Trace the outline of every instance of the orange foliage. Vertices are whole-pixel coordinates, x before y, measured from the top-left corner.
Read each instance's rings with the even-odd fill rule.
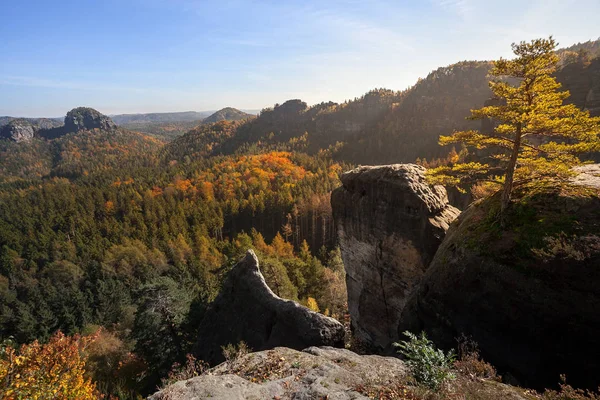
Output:
[[[151,191],[151,196],[154,197],[161,195],[163,192],[162,188],[158,187],[159,186],[154,186]]]
[[[109,200],[105,204],[105,208],[106,212],[110,213],[113,212],[115,207],[114,202]]]
[[[86,359],[80,354],[95,337],[83,337],[76,335],[69,337],[58,331],[48,343],[43,345],[36,341],[28,345],[22,345],[18,350],[10,346],[0,347],[0,391],[6,400],[21,399],[76,399],[80,400],[95,399],[99,397],[94,383],[84,375]]]
[[[185,192],[191,188],[192,184],[190,180],[188,179],[183,179],[177,178],[179,179],[176,179],[173,185],[178,191]]]
[[[210,182],[202,182],[200,191],[202,195],[205,200],[210,201],[214,200],[214,191],[213,184]]]
[[[292,163],[290,152],[274,152],[229,158],[213,166],[210,170],[202,172],[198,177],[198,181],[205,185],[210,182],[213,195],[219,199],[229,201],[238,198],[247,197],[251,194],[261,196],[269,192],[277,192],[282,188],[292,188],[299,181],[312,176],[312,172],[307,172],[303,167]],[[284,199],[289,199],[289,193]]]

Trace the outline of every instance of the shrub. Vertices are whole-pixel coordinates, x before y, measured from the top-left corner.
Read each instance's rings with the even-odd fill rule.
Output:
[[[234,368],[238,360],[239,360],[252,351],[244,341],[240,341],[237,345],[230,344],[221,347],[223,356],[224,356],[227,364],[230,369]]]
[[[451,370],[452,365],[455,360],[455,356],[453,351],[445,353],[441,350],[436,348],[432,341],[429,340],[424,332],[417,336],[407,331],[403,334],[410,339],[393,345],[399,348],[398,352],[406,357],[408,366],[417,383],[435,391],[439,390],[446,382],[455,378]]]
[[[192,354],[187,354],[185,366],[178,363],[174,363],[171,370],[168,374],[167,378],[163,378],[161,383],[163,388],[176,382],[190,379],[203,374],[209,369],[209,364],[202,360],[197,360]]]
[[[566,379],[563,374],[561,377],[560,391],[550,390],[546,390],[541,397],[545,400],[600,400],[600,394],[587,390],[580,389],[576,389],[572,387],[566,383]]]
[[[454,363],[454,368],[463,374],[471,377],[475,377],[500,381],[501,379],[493,366],[482,359],[480,355],[477,343],[471,339],[463,335],[458,340],[458,359]]]

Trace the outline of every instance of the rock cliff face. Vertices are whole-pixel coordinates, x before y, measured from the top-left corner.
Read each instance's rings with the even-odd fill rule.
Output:
[[[501,231],[494,222],[499,205],[498,196],[475,204],[465,211],[451,227],[420,285],[404,308],[400,330],[425,331],[439,346],[456,347],[455,338],[462,334],[472,337],[479,345],[485,359],[503,370],[511,372],[524,384],[541,387],[556,385],[560,374],[565,374],[571,384],[597,388],[600,383],[600,313],[600,197],[596,194],[581,194],[577,194],[542,193],[515,204],[508,215],[507,229]]]
[[[223,361],[221,346],[245,341],[254,350],[262,350],[280,346],[301,349],[311,346],[343,346],[344,334],[344,326],[334,319],[312,311],[293,301],[281,299],[271,291],[260,272],[258,260],[253,251],[249,250],[246,255],[229,273],[218,296],[210,306],[202,320],[194,352],[198,358],[213,364]]]
[[[374,346],[385,348],[399,339],[398,326],[401,313],[408,298],[425,272],[444,236],[449,224],[459,215],[459,210],[449,205],[445,189],[440,186],[432,187],[425,182],[425,168],[411,164],[399,164],[387,166],[360,167],[342,175],[342,186],[332,193],[331,202],[347,276],[348,300],[354,334],[360,339]]]
[[[5,138],[17,142],[24,142],[29,141],[34,138],[35,134],[35,129],[31,123],[23,119],[16,119],[11,121],[6,125],[0,128],[0,138]]]
[[[569,90],[571,95],[567,100],[580,108],[589,110],[592,116],[596,116],[600,115],[600,58],[596,58],[588,63],[575,63],[567,65],[557,73],[557,79],[562,85],[562,89]]]
[[[110,118],[91,108],[79,107],[68,112],[65,118],[64,125],[64,133],[70,133],[77,132],[81,130],[90,130],[94,129],[109,130],[113,130],[117,128],[114,122]]]

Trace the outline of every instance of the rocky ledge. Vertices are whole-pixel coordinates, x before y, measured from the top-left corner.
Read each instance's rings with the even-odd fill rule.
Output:
[[[249,250],[246,255],[228,274],[220,292],[203,317],[198,334],[198,339],[194,351],[195,356],[214,365],[224,360],[221,347],[243,341],[253,350],[262,350],[282,346],[300,350],[312,346],[343,346],[345,332],[343,325],[334,319],[315,312],[293,301],[281,299],[273,293],[266,283],[260,271],[258,259],[253,251]]]
[[[393,399],[419,399],[419,389],[411,386],[409,372],[403,361],[396,358],[373,355],[360,355],[348,350],[329,347],[311,347],[301,351],[279,347],[271,350],[254,353],[223,363],[199,376],[170,385],[148,398],[152,400],[173,400],[177,399],[196,400],[204,399],[219,400],[266,399],[287,400],[291,399],[303,400],[328,399],[332,400]],[[452,398],[473,398],[493,400],[516,400],[533,399],[524,390],[501,384],[495,381],[474,379],[459,375],[448,390]]]

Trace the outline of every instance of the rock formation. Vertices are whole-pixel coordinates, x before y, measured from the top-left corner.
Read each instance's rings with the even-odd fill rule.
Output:
[[[302,399],[368,399],[354,390],[358,385],[370,382],[396,382],[406,375],[406,367],[402,361],[393,357],[369,356],[360,356],[348,350],[329,347],[311,347],[301,352],[287,348],[279,347],[271,350],[253,353],[233,363],[223,363],[207,374],[174,384],[151,396],[151,400],[210,398],[234,400],[235,399],[264,399],[289,398]]]
[[[36,132],[33,125],[29,122],[23,119],[16,119],[11,121],[0,129],[0,138],[5,138],[17,142],[24,142],[29,141],[34,138]]]
[[[344,326],[334,319],[312,311],[296,302],[282,299],[275,295],[267,285],[259,269],[258,259],[251,249],[246,255],[229,273],[218,296],[210,306],[202,320],[194,353],[197,357],[213,364],[224,360],[221,347],[230,344],[236,344],[244,340],[252,350],[262,350],[280,346],[301,349],[311,346],[343,346]]]
[[[64,133],[70,133],[77,132],[81,130],[90,130],[94,129],[109,130],[113,130],[117,128],[114,122],[110,118],[91,108],[79,107],[68,112],[65,118],[64,125]]]
[[[409,296],[427,268],[443,238],[449,225],[459,214],[459,210],[449,205],[445,189],[440,186],[432,187],[425,182],[425,168],[411,164],[399,164],[390,166],[360,167],[342,175],[342,186],[332,193],[331,202],[347,276],[348,301],[354,334],[360,339],[374,346],[385,348],[399,339],[398,330],[399,318]]]
[[[566,66],[557,73],[557,80],[561,83],[564,90],[569,90],[571,95],[567,100],[580,108],[589,110],[592,116],[596,116],[600,115],[600,58],[596,58],[587,63],[577,62]]]
[[[440,346],[455,347],[457,337],[462,334],[472,337],[479,345],[485,359],[502,370],[510,372],[526,385],[547,387],[558,384],[560,374],[566,374],[568,383],[595,388],[600,384],[600,276],[600,197],[579,187],[566,194],[553,192],[537,194],[513,206],[508,216],[507,230],[498,230],[494,210],[500,209],[498,196],[474,204],[462,214],[448,232],[425,276],[404,310],[400,330],[425,331]]]
[[[148,398],[152,400],[191,399],[237,400],[258,399],[308,399],[364,400],[376,398],[422,398],[412,395],[413,388],[406,385],[408,371],[403,361],[396,358],[372,355],[360,356],[348,350],[329,347],[311,347],[301,352],[286,348],[279,347],[271,350],[249,354],[236,361],[224,363],[202,375],[187,380],[174,383]],[[531,397],[524,394],[525,390],[504,385],[494,381],[473,380],[460,377],[453,383],[459,387],[465,398],[484,398],[490,400],[523,400]]]

